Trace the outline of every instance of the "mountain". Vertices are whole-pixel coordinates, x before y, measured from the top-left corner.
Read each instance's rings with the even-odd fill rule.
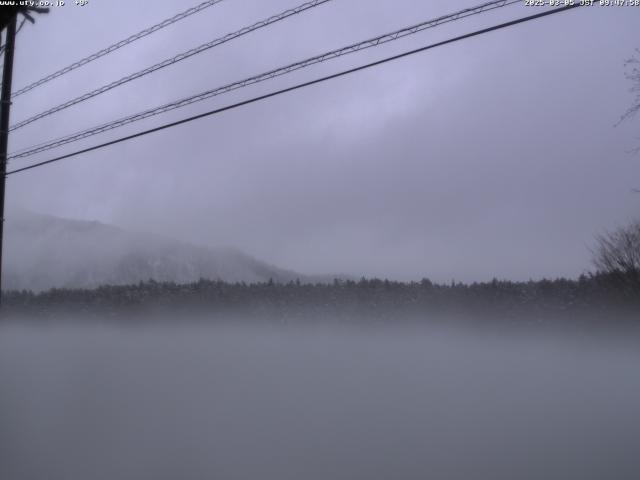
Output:
[[[302,282],[330,281],[333,277],[308,276],[275,267],[231,248],[217,248],[198,246],[151,234],[131,232],[117,227],[93,221],[72,220],[28,212],[21,212],[8,217],[5,224],[4,263],[4,289],[15,289],[44,290],[54,287],[73,287],[90,288],[105,284],[129,284],[147,280],[185,282],[197,281],[201,278],[231,281],[260,282],[272,279],[277,282],[286,282],[300,278]]]

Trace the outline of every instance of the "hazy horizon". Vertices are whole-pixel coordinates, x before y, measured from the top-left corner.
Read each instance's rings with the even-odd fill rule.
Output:
[[[93,264],[102,256],[99,251],[110,252],[101,263],[99,270],[106,272],[119,262],[118,257],[112,257],[116,252],[123,258],[138,254],[143,250],[154,251],[157,245],[173,248],[172,258],[179,249],[187,252],[193,247],[211,252],[212,257],[224,262],[225,256],[246,258],[274,268],[274,273],[279,270],[309,278],[315,281],[331,276],[338,278],[379,278],[404,282],[419,281],[425,279],[445,284],[455,281],[460,282],[459,278],[442,276],[436,279],[427,272],[413,276],[368,276],[359,272],[331,271],[297,271],[283,268],[243,251],[232,245],[210,245],[183,240],[168,233],[153,233],[140,226],[138,228],[112,224],[90,219],[68,218],[17,208],[11,212],[5,225],[6,237],[4,246],[6,255],[3,277],[19,275],[29,277],[28,273],[49,279],[43,284],[36,280],[32,287],[28,284],[21,284],[17,289],[30,288],[39,291],[53,287],[80,287],[84,284],[70,284],[61,279],[76,276],[81,264]],[[582,274],[596,271],[593,265],[589,265],[573,277],[551,276],[512,278],[501,277],[475,278],[464,283],[475,281],[488,282],[495,278],[514,282],[561,278],[577,278]],[[155,278],[151,275],[131,282],[135,283],[151,278],[161,281],[175,281],[179,283],[188,283],[198,278]],[[109,235],[99,238],[90,229],[113,228]],[[57,269],[51,270],[51,252],[55,252]],[[75,222],[85,226],[76,232]],[[231,277],[227,281],[239,281],[243,277]],[[216,280],[217,276],[206,275],[202,278]],[[4,286],[8,289],[16,289],[10,282]],[[53,225],[46,225],[49,220],[55,221]],[[92,286],[112,283],[105,281]],[[143,247],[143,242],[148,242],[148,248]],[[120,280],[113,284],[122,284]]]

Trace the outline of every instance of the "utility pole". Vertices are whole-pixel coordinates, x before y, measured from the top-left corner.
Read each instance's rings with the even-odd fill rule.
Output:
[[[9,21],[6,28],[6,33],[4,57],[4,66],[0,99],[0,306],[2,303],[2,264],[4,221],[4,209],[6,174],[8,146],[9,125],[11,101],[12,83],[12,75],[16,30],[17,12]]]

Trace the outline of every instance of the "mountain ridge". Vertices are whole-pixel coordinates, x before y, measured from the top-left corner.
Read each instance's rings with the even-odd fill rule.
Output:
[[[298,280],[305,283],[326,283],[344,275],[307,275],[274,266],[231,247],[213,247],[197,245],[150,233],[128,231],[120,227],[96,221],[70,219],[26,211],[21,211],[7,217],[5,227],[4,289],[41,291],[53,288],[94,288],[104,284],[121,285],[151,280],[187,283],[203,279],[253,283],[272,280],[283,283]]]

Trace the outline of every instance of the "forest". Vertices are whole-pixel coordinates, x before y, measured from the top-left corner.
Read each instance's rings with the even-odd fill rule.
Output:
[[[150,280],[135,285],[105,286],[94,289],[54,289],[44,292],[17,291],[5,292],[3,301],[5,314],[41,318],[77,317],[84,319],[105,317],[124,320],[143,313],[166,313],[176,320],[199,313],[211,318],[228,318],[231,313],[246,318],[273,319],[281,321],[303,321],[307,319],[328,319],[332,322],[390,322],[408,319],[419,321],[440,316],[518,322],[568,321],[609,323],[612,317],[640,323],[640,276],[637,271],[581,275],[578,279],[560,279],[517,282],[494,279],[490,282],[437,284],[427,279],[415,282],[402,282],[378,279],[342,280],[336,279],[331,283],[306,284],[299,282],[279,283],[272,281],[251,284],[206,280],[185,284]]]

